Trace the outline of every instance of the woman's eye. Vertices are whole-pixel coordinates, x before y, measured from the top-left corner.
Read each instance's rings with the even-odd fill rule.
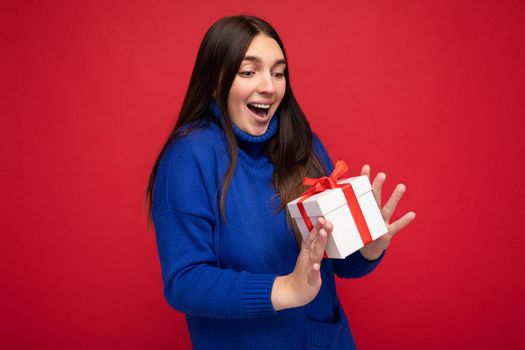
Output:
[[[242,76],[248,77],[253,75],[255,73],[251,71],[243,71],[238,73]]]
[[[275,75],[274,76],[278,78],[284,78],[285,75],[283,74],[285,73],[277,72],[273,74]]]

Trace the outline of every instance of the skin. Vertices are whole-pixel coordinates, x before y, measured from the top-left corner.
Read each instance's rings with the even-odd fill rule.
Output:
[[[332,232],[334,226],[323,218],[319,218],[318,222],[310,234],[308,240],[303,240],[301,250],[293,272],[285,276],[276,277],[272,290],[272,302],[275,310],[279,310],[306,305],[316,297],[322,284],[320,272],[320,265],[326,246],[327,238]],[[415,219],[415,212],[407,212],[399,219],[390,223],[391,218],[399,202],[406,191],[405,185],[398,183],[385,205],[381,208],[381,198],[382,188],[386,178],[386,174],[381,172],[376,175],[372,184],[373,193],[389,232],[359,250],[363,257],[369,260],[376,260],[390,244],[394,235]],[[370,165],[363,165],[360,175],[367,175],[370,179]]]
[[[286,88],[286,81],[284,75],[286,64],[277,62],[284,59],[284,55],[278,43],[273,39],[263,34],[259,34],[253,38],[251,42],[230,89],[227,102],[228,113],[233,123],[242,130],[252,135],[257,136],[265,133],[271,120],[284,96]],[[271,104],[269,112],[264,120],[255,119],[246,105],[250,102],[263,102]],[[247,57],[252,57],[256,60],[248,60]]]

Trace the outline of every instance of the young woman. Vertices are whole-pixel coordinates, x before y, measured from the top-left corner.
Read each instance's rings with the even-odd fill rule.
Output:
[[[321,218],[305,242],[286,215],[285,204],[304,192],[303,177],[322,177],[334,170],[330,159],[318,138],[314,135],[292,92],[284,47],[275,30],[267,22],[252,16],[224,17],[212,25],[202,41],[178,121],[163,148],[152,171],[148,188],[150,211],[155,227],[166,299],[173,308],[185,313],[194,349],[351,349],[355,347],[346,317],[336,295],[334,275],[354,279],[370,273],[381,260],[392,236],[416,216],[411,212],[390,225],[389,220],[404,191],[404,185],[399,185],[381,212],[390,232],[345,259],[322,259],[326,243],[333,225]],[[373,183],[374,193],[379,204],[385,175],[378,174]],[[370,174],[369,166],[363,166],[362,174]]]

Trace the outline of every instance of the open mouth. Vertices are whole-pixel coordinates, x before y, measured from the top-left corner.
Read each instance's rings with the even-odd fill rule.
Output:
[[[267,116],[269,112],[270,106],[271,105],[259,104],[252,104],[250,102],[247,106],[253,113],[262,118],[268,117]]]

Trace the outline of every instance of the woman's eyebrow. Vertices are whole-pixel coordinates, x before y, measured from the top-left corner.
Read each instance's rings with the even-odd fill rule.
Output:
[[[260,64],[261,60],[259,57],[255,56],[245,56],[243,59],[243,61],[254,61]],[[279,59],[275,61],[274,65],[283,64],[287,65],[285,59]]]

